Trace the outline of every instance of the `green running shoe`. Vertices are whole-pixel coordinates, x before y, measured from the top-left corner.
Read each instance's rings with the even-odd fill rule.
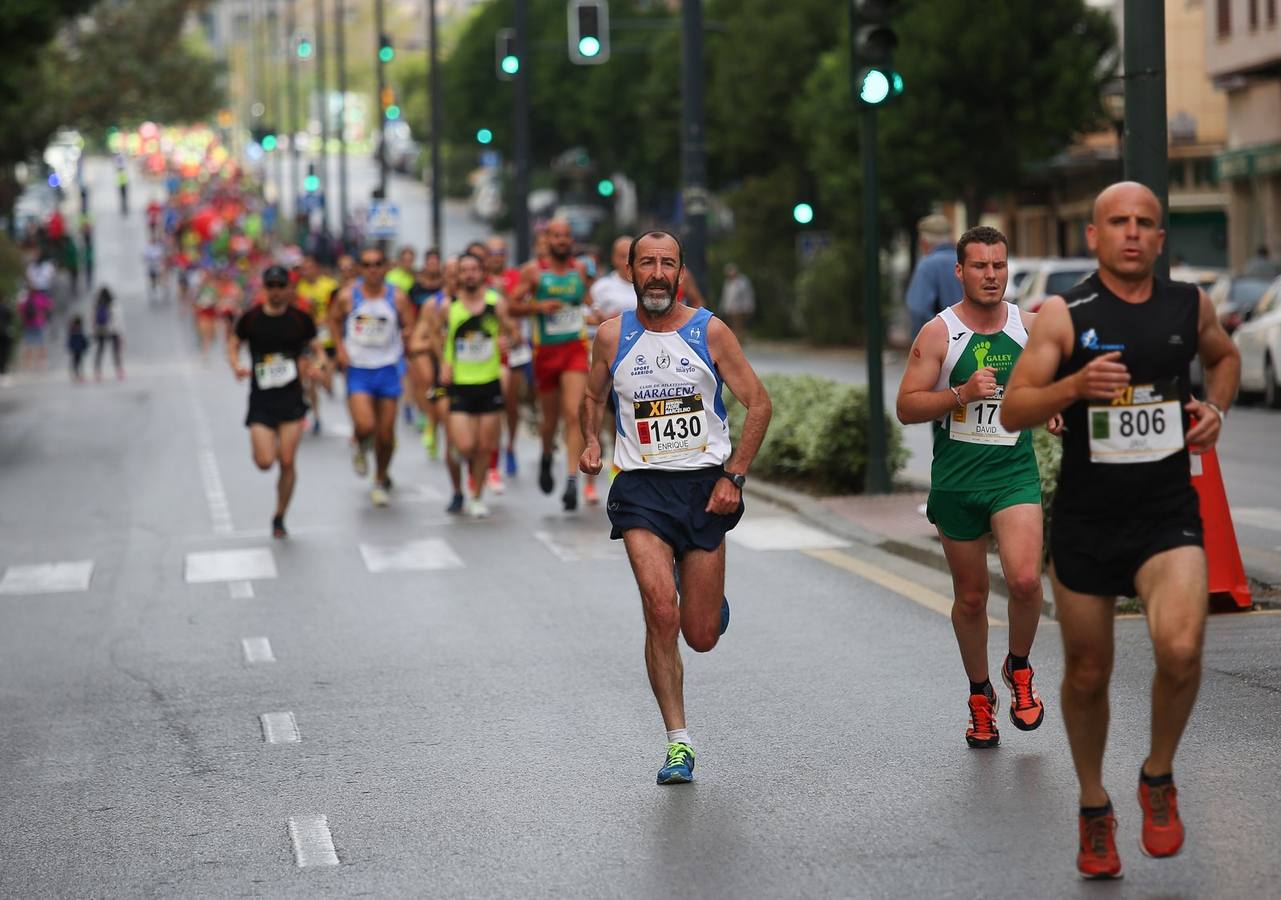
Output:
[[[658,772],[657,781],[658,785],[690,783],[693,779],[693,771],[695,763],[695,754],[692,747],[684,743],[677,742],[668,744],[665,764]]]

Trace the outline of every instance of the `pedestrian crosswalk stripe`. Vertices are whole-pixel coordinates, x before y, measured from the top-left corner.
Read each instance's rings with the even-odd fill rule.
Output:
[[[301,738],[294,714],[290,712],[274,712],[260,714],[260,720],[264,741],[268,743],[293,743],[300,742]]]
[[[425,539],[392,544],[360,544],[360,551],[367,569],[372,573],[435,570],[463,567],[463,563],[447,542],[441,539]]]
[[[231,599],[252,599],[255,594],[252,582],[245,580],[229,582],[228,586]]]
[[[246,549],[188,553],[185,558],[184,578],[189,583],[226,582],[277,578],[277,572],[272,550],[265,548],[251,548]]]
[[[1281,509],[1271,508],[1238,508],[1232,511],[1232,518],[1237,525],[1247,525],[1264,529],[1281,531]]]
[[[0,580],[0,594],[16,595],[54,593],[82,592],[88,590],[94,568],[92,559],[60,562],[8,566]]]
[[[576,562],[592,560],[621,560],[627,557],[621,541],[611,541],[603,529],[596,527],[589,531],[584,529],[559,529],[555,531],[541,530],[534,532],[534,537],[562,562]]]
[[[803,550],[807,555],[843,569],[882,586],[928,609],[950,618],[953,600],[897,574],[835,549]],[[1001,627],[1006,623],[989,616],[988,621],[990,626]]]
[[[726,536],[729,540],[748,549],[760,551],[828,549],[848,547],[850,542],[808,525],[791,516],[746,517]]]
[[[246,663],[267,663],[276,661],[269,639],[265,637],[252,637],[242,639],[241,643]]]
[[[334,845],[326,815],[304,815],[290,817],[287,824],[296,863],[298,867],[338,865],[339,861]]]

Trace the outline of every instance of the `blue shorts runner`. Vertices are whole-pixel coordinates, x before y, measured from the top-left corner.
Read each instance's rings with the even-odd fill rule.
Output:
[[[346,372],[347,390],[348,395],[363,393],[371,395],[374,399],[398,399],[402,393],[402,381],[399,363],[377,368],[368,369],[349,367]]]
[[[707,512],[705,508],[713,490],[723,473],[721,466],[686,471],[646,470],[623,471],[616,476],[609,493],[607,510],[612,526],[611,539],[621,539],[626,529],[641,528],[656,535],[672,546],[676,559],[681,559],[691,549],[714,551],[723,543],[726,533],[737,525],[744,511],[742,501],[734,514],[722,515]]]

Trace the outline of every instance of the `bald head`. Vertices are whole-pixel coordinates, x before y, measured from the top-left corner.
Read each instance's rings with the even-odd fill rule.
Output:
[[[611,264],[614,271],[621,277],[627,278],[627,270],[628,256],[632,240],[632,236],[624,235],[615,239],[611,249]]]
[[[1161,204],[1155,193],[1143,184],[1131,180],[1112,184],[1103,190],[1095,199],[1092,210],[1092,222],[1098,227],[1115,207],[1119,206],[1130,209],[1141,208],[1154,215],[1158,222],[1162,219],[1163,212]]]

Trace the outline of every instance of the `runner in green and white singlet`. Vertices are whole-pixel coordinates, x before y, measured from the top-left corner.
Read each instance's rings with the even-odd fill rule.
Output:
[[[987,654],[988,534],[995,535],[1009,592],[1009,653],[1000,671],[1011,692],[1010,719],[1019,730],[1032,731],[1042,722],[1045,710],[1032,683],[1033,672],[1028,659],[1042,607],[1041,573],[1043,526],[1038,469],[1029,431],[1011,433],[1001,428],[999,411],[1006,381],[1027,340],[1027,331],[1034,316],[1003,300],[1007,282],[1008,239],[994,228],[978,227],[964,233],[957,245],[960,302],[943,310],[922,329],[912,348],[898,395],[897,415],[904,424],[931,422],[934,449],[927,514],[938,530],[954,581],[952,620],[970,687],[967,744],[977,748],[994,747],[1000,740],[995,720],[996,694],[989,678]],[[1062,428],[1058,416],[1048,424],[1055,434]]]

